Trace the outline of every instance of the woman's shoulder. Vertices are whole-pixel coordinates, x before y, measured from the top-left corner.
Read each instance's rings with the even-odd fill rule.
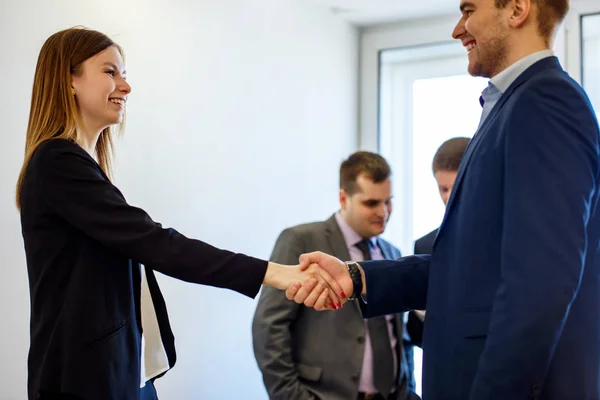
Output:
[[[89,157],[83,149],[73,141],[66,139],[60,139],[50,139],[43,142],[39,145],[32,156],[30,163],[34,165],[40,165],[44,166],[57,160],[60,156],[67,155],[83,157]]]
[[[40,144],[36,150],[35,154],[40,154],[62,152],[66,151],[74,152],[83,151],[83,149],[73,141],[69,139],[55,138],[46,140]]]

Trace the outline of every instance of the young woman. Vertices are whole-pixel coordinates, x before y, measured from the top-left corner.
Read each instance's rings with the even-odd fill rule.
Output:
[[[128,205],[122,193],[110,182],[111,130],[122,123],[131,86],[126,82],[121,48],[101,32],[74,27],[52,35],[42,47],[36,68],[26,143],[25,158],[16,190],[17,204],[20,209],[31,295],[31,339],[28,363],[28,399],[68,398],[91,400],[126,399],[157,399],[152,381],[163,374],[175,364],[174,338],[170,328],[165,304],[154,275],[154,270],[185,281],[230,289],[253,298],[264,283],[284,290],[294,282],[323,289],[311,299],[319,306],[336,307],[341,288],[325,273],[313,266],[305,273],[297,266],[284,266],[215,248],[203,242],[186,238],[175,230],[162,228],[141,209]]]

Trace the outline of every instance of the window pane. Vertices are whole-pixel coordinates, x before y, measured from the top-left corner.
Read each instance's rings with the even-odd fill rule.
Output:
[[[582,17],[582,79],[583,85],[588,94],[598,116],[600,109],[600,14],[588,15]]]
[[[445,141],[453,137],[472,137],[477,128],[482,109],[479,100],[480,93],[487,85],[487,79],[474,78],[467,74],[463,75],[415,80],[413,84],[413,97],[412,101],[413,117],[412,133],[413,137],[413,192],[413,239],[417,239],[438,227],[443,217],[445,209],[438,192],[436,183],[432,173],[432,160],[438,147]]]

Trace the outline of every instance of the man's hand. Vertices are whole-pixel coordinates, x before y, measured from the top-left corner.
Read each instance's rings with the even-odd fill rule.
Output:
[[[316,264],[330,277],[336,281],[336,286],[330,285],[332,289],[339,289],[336,293],[341,299],[341,303],[344,303],[354,290],[352,280],[345,264],[345,263],[334,257],[321,252],[314,252],[301,255],[299,260],[301,269],[313,268]],[[306,282],[302,284],[296,283],[289,286],[286,291],[286,296],[288,300],[294,300],[296,303],[301,304],[318,309],[313,302],[315,298],[319,298],[322,294],[319,290],[320,288],[312,282]]]

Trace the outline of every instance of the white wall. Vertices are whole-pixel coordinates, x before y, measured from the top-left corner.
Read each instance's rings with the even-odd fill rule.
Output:
[[[29,311],[27,276],[17,210],[14,205],[14,184],[21,164],[35,61],[42,43],[52,32],[75,25],[84,25],[107,33],[125,47],[129,80],[133,88],[128,107],[127,135],[117,143],[117,182],[129,201],[146,209],[155,220],[213,244],[260,257],[268,257],[279,230],[293,224],[326,218],[336,209],[338,163],[357,147],[356,133],[358,36],[355,29],[321,9],[309,7],[295,0],[151,0],[133,0],[111,3],[98,0],[22,1],[2,0],[0,14],[0,77],[2,92],[0,99],[0,185],[0,206],[2,273],[0,284],[0,313],[3,319],[0,331],[0,400],[25,399]],[[178,365],[157,383],[161,399],[267,399],[252,353],[250,326],[256,302],[232,292],[186,284],[161,276],[160,281],[170,312],[178,350]]]

